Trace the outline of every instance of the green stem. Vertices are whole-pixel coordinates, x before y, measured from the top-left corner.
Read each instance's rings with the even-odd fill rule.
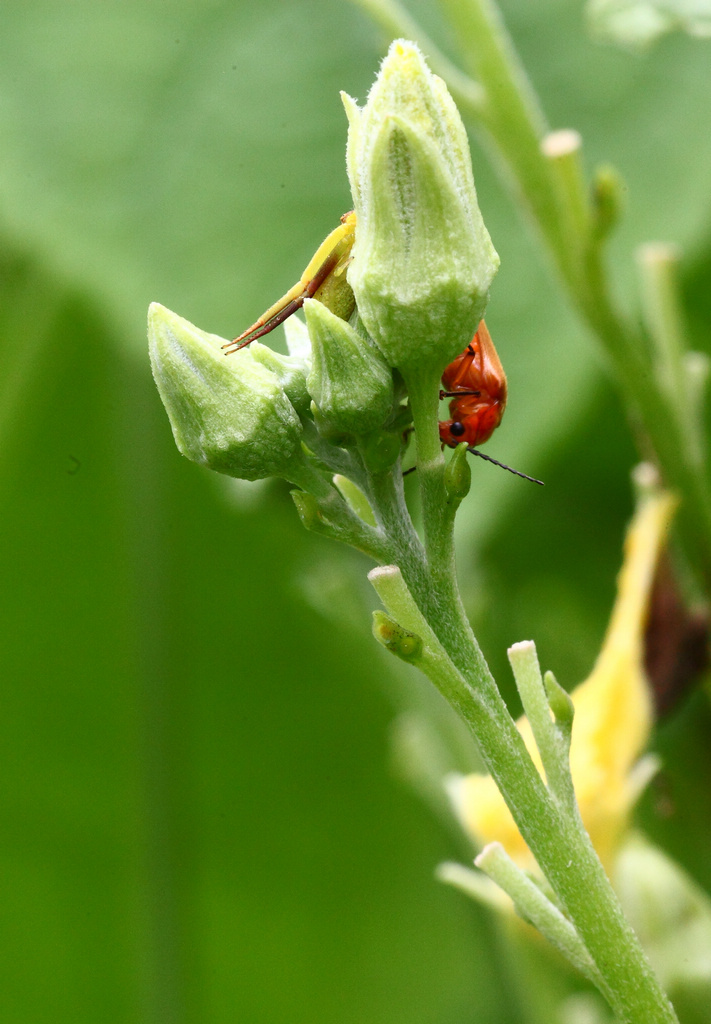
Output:
[[[410,590],[426,615],[430,610],[426,603],[429,595],[427,562],[424,549],[412,522],[405,499],[399,461],[394,469],[381,473],[370,474],[368,481],[368,496],[379,527],[387,537],[394,555],[392,561],[399,566]]]
[[[589,301],[581,303],[581,309],[601,341],[630,413],[633,427],[637,427],[638,443],[643,455],[656,463],[661,469],[665,485],[683,497],[677,521],[677,526],[689,563],[701,587],[707,594],[711,588],[711,497],[704,469],[698,462],[698,454],[689,443],[683,416],[660,388],[640,338],[631,332],[611,304],[600,259],[591,257],[589,279],[591,284]]]
[[[569,736],[561,732],[558,722],[551,715],[551,708],[542,677],[535,647],[532,641],[525,641],[513,645],[508,652],[509,660],[516,680],[517,688],[521,697],[524,711],[530,725],[539,752],[549,791],[557,800],[562,809],[567,811],[577,808],[569,764]]]
[[[541,154],[541,143],[548,130],[544,115],[496,7],[487,0],[440,0],[455,32],[468,70],[477,77],[486,97],[479,112],[467,111],[485,131],[484,142],[524,207],[544,237],[560,271],[567,273],[566,251],[559,220],[558,201],[553,176]]]
[[[457,599],[456,586],[451,586],[456,577],[453,526],[453,517],[442,517],[442,511],[446,508],[448,498],[445,485],[445,462],[438,430],[439,391],[441,371],[414,375],[406,381],[415,434],[417,461],[417,473],[420,490],[426,554],[434,588],[451,601]]]
[[[528,875],[521,870],[508,855],[500,843],[490,843],[475,860],[475,865],[491,878],[513,901],[519,914],[537,928],[581,973],[595,984],[601,991],[605,992],[605,983],[575,927],[548,898]]]
[[[567,911],[601,975],[610,1005],[624,1024],[677,1024],[674,1012],[657,981],[635,935],[625,917],[586,832],[577,815],[563,813],[546,788],[513,721],[476,643],[469,648],[466,668],[460,672],[448,642],[458,612],[443,600],[432,602],[434,610],[426,621],[410,597],[399,572],[393,567],[372,572],[370,577],[389,611],[405,627],[423,639],[426,660],[421,667],[473,731],[485,763],[502,794],[519,829],[541,869]],[[456,644],[456,658],[462,657],[461,644]]]

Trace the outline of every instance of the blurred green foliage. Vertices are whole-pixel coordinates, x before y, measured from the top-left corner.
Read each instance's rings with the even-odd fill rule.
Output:
[[[144,321],[148,301],[157,300],[206,329],[231,338],[297,278],[316,245],[350,205],[344,166],[345,122],[337,90],[364,98],[381,54],[379,36],[351,6],[324,0],[238,4],[218,0],[63,4],[6,0],[0,37],[0,469],[3,697],[0,716],[0,1017],[3,1022],[176,1022],[458,1024],[477,1019],[497,1024],[521,1019],[514,978],[523,968],[494,955],[499,944],[482,914],[432,880],[435,862],[460,850],[387,768],[391,701],[406,685],[370,640],[364,563],[301,530],[284,487],[237,488],[180,459],[147,367]],[[511,402],[491,454],[547,481],[545,492],[481,463],[462,515],[460,561],[473,619],[502,688],[510,695],[505,646],[535,637],[544,665],[570,686],[587,674],[606,624],[631,499],[627,473],[636,458],[624,416],[592,350],[493,171],[475,144],[474,165],[481,206],[502,260],[487,319],[508,374]],[[614,161],[629,184],[628,212],[613,254],[632,309],[630,249],[650,237],[679,242],[687,254],[686,290],[695,345],[708,350],[711,122],[708,50],[679,36],[642,58],[607,50],[585,39],[579,4],[558,0],[525,6],[508,1],[504,12],[553,124],[581,129],[589,159]],[[659,735],[666,771],[642,808],[645,823],[707,888],[711,715],[699,694]],[[433,32],[442,30],[424,2],[418,5]]]

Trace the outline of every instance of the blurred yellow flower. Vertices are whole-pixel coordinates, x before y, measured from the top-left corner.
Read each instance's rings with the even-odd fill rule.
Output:
[[[590,677],[572,692],[575,714],[570,754],[571,770],[581,816],[602,861],[608,867],[627,828],[631,809],[656,767],[655,758],[640,758],[648,739],[652,722],[652,703],[644,668],[643,636],[655,569],[677,501],[671,494],[661,492],[643,499],[628,529],[623,566],[618,578],[618,592],[603,646]],[[474,774],[455,778],[448,787],[458,816],[465,828],[480,846],[498,840],[519,866],[530,871],[536,865],[491,777]],[[522,717],[517,725],[538,767],[542,770],[528,720]]]

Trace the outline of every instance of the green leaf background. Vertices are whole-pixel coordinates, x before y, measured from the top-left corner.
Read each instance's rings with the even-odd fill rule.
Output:
[[[301,530],[285,487],[238,487],[180,459],[149,374],[144,326],[147,304],[155,299],[208,330],[231,338],[290,285],[349,202],[344,164],[345,122],[337,90],[365,98],[383,42],[357,9],[329,0],[66,3],[6,1],[0,16],[0,443],[2,694],[0,705],[0,1019],[4,1022],[187,1024],[191,1022],[453,1024],[520,1021],[530,983],[549,996],[558,969],[541,953],[510,957],[490,920],[432,879],[435,863],[462,850],[391,769],[389,735],[394,709],[431,700],[375,649],[369,635],[366,563]],[[502,260],[487,319],[510,378],[510,404],[490,453],[547,481],[544,492],[482,463],[460,527],[460,562],[472,618],[504,691],[511,694],[504,648],[516,640],[535,637],[544,664],[569,686],[587,675],[605,627],[631,501],[628,474],[636,456],[620,405],[592,346],[551,278],[547,264],[474,141],[474,167],[482,209]],[[709,351],[711,73],[704,44],[673,36],[642,58],[602,48],[585,39],[579,4],[561,0],[524,5],[508,0],[504,13],[554,127],[581,129],[589,163],[611,159],[627,179],[629,208],[612,253],[621,292],[635,310],[630,252],[641,241],[659,238],[681,243],[693,344]],[[711,715],[699,693],[656,736],[667,768],[640,811],[645,825],[707,888]],[[418,10],[431,31],[456,52],[425,0]]]

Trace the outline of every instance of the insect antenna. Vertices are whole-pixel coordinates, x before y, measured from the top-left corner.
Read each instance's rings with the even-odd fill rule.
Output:
[[[539,485],[544,486],[544,482],[514,469],[503,463],[482,452],[473,446],[468,446],[467,451],[493,464],[529,481]]]

